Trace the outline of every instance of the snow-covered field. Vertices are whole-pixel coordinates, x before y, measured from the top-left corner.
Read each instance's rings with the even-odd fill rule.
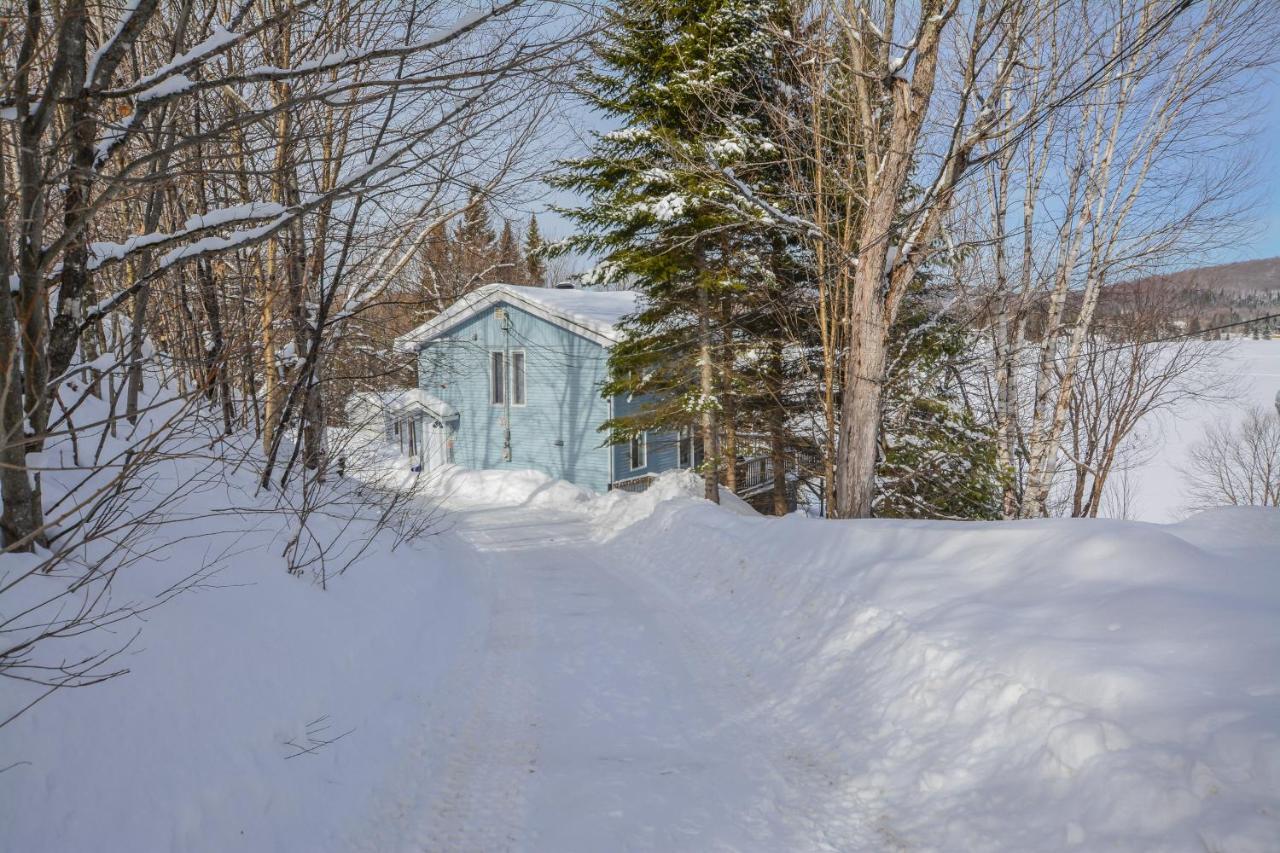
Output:
[[[1213,344],[1222,353],[1216,369],[1221,375],[1220,387],[1230,399],[1223,401],[1188,403],[1172,411],[1159,413],[1148,426],[1140,428],[1138,438],[1148,449],[1143,462],[1127,474],[1130,491],[1129,516],[1136,519],[1161,522],[1180,519],[1188,514],[1183,470],[1187,467],[1190,449],[1202,436],[1206,427],[1215,423],[1239,421],[1244,408],[1256,406],[1271,410],[1280,391],[1280,340],[1260,341],[1241,339]]]
[[[1220,510],[1174,525],[1068,520],[1005,524],[850,522],[760,518],[732,500],[720,509],[691,496],[697,483],[669,476],[644,495],[594,496],[534,474],[454,473],[433,487],[448,506],[433,535],[391,549],[387,533],[326,591],[284,572],[274,515],[257,524],[199,522],[205,535],[150,560],[117,594],[231,546],[236,556],[210,584],[150,613],[122,678],[54,696],[0,732],[0,850],[689,850],[997,850],[1268,851],[1280,834],[1280,512]],[[243,471],[222,492],[189,499],[204,508],[251,489]]]

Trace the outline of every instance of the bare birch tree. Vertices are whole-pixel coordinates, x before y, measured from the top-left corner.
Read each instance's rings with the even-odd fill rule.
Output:
[[[1077,18],[1071,25],[1074,40],[1100,45],[1100,70],[1079,99],[1058,105],[1047,120],[1017,136],[1018,149],[1006,149],[988,162],[987,180],[992,215],[988,275],[975,278],[986,288],[995,383],[992,401],[1004,461],[1014,473],[1004,502],[1007,516],[1046,515],[1081,365],[1105,286],[1183,259],[1233,235],[1235,206],[1240,195],[1237,142],[1247,110],[1240,97],[1247,71],[1267,61],[1268,32],[1274,32],[1274,16],[1264,3],[1209,1],[1169,22],[1167,4],[1125,0],[1092,4],[1099,14]],[[1057,85],[1020,87],[1027,98],[1061,100]]]

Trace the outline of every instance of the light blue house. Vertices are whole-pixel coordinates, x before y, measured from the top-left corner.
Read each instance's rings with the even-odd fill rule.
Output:
[[[422,419],[417,447],[441,447],[439,454],[423,454],[472,469],[531,468],[597,491],[630,486],[660,472],[697,464],[691,433],[650,432],[627,444],[609,445],[600,427],[614,415],[625,415],[635,403],[625,396],[602,397],[609,348],[619,339],[618,321],[636,310],[637,293],[491,284],[478,289],[395,342],[397,350],[417,354],[419,388],[437,402],[434,415]]]

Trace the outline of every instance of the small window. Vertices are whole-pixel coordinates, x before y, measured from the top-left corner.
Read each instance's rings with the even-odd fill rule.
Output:
[[[496,405],[503,405],[505,401],[505,373],[504,354],[500,352],[491,352],[491,404]]]
[[[632,437],[630,443],[629,449],[630,461],[630,467],[633,471],[645,467],[647,463],[647,433],[642,433]]]
[[[511,391],[512,405],[521,406],[526,405],[525,356],[525,352],[511,352]]]
[[[415,456],[417,452],[416,445],[416,427],[413,419],[407,419],[405,424],[408,434],[408,452],[410,456]]]
[[[678,467],[683,468],[688,468],[692,467],[693,457],[693,427],[682,427],[679,433],[678,454]]]

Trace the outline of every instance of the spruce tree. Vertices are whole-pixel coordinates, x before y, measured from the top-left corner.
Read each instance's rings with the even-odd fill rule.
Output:
[[[524,249],[526,269],[525,274],[527,283],[533,286],[546,286],[546,267],[542,256],[544,249],[544,243],[537,222],[536,216],[531,216],[526,233]]]
[[[515,284],[524,284],[525,266],[509,220],[504,220],[503,227],[497,246],[497,268],[495,272],[495,277],[505,282]]]
[[[967,402],[960,365],[972,356],[976,345],[973,333],[944,310],[939,296],[932,293],[926,277],[913,284],[891,333],[890,351],[893,358],[886,381],[881,429],[883,438],[877,469],[878,490],[873,511],[877,517],[922,518],[1000,519],[1004,471],[1000,470],[994,428],[981,422]]]
[[[765,217],[740,205],[737,193],[720,181],[707,163],[730,167],[748,184],[772,150],[759,115],[760,80],[771,76],[771,24],[781,17],[786,6],[774,0],[666,0],[624,6],[614,12],[608,38],[598,52],[602,68],[585,76],[595,107],[618,120],[622,130],[597,136],[591,155],[569,163],[553,184],[588,196],[587,207],[563,211],[580,229],[555,249],[599,255],[602,260],[584,280],[597,286],[624,283],[645,293],[642,309],[623,324],[624,339],[611,350],[608,394],[628,393],[644,400],[639,409],[606,425],[615,441],[625,441],[641,430],[700,423],[708,472],[708,496],[716,500],[715,481],[719,472],[719,412],[735,389],[718,381],[732,365],[734,302],[769,265],[756,256]]]
[[[459,276],[464,283],[464,289],[471,289],[494,280],[496,267],[498,263],[496,236],[490,221],[490,210],[482,192],[478,189],[472,188],[469,203],[453,235],[453,253]]]

